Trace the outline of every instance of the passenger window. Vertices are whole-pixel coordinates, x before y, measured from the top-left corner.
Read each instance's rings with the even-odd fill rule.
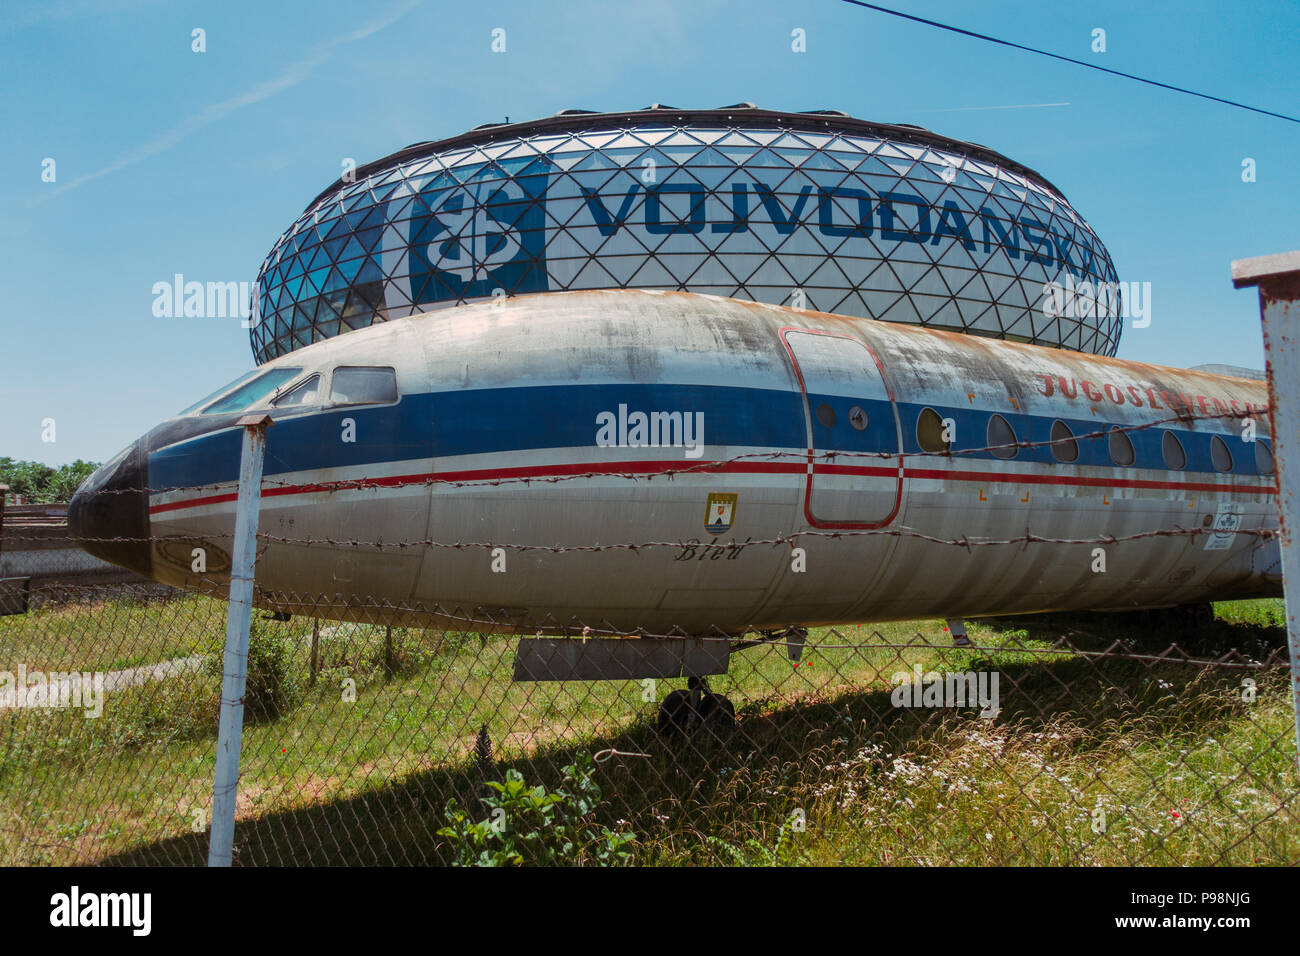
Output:
[[[272,406],[278,408],[318,404],[319,398],[320,377],[317,373],[272,401]]]
[[[1165,431],[1162,440],[1162,454],[1165,466],[1172,470],[1182,470],[1186,465],[1186,455],[1182,445],[1178,438],[1171,431]]]
[[[1220,436],[1216,435],[1211,438],[1211,458],[1213,466],[1217,472],[1230,472],[1233,467],[1233,460],[1229,448]]]
[[[1268,444],[1261,439],[1257,439],[1255,443],[1255,455],[1256,467],[1259,474],[1264,475],[1271,475],[1274,471],[1274,461],[1273,454]]]
[[[925,408],[918,417],[916,429],[917,443],[924,452],[947,452],[952,444],[944,439],[944,424],[942,419],[936,411],[931,408]]]
[[[380,404],[396,402],[398,398],[394,369],[383,367],[340,367],[334,370],[331,384],[330,401],[336,405],[365,404]]]
[[[1017,438],[1011,425],[1004,417],[995,413],[988,422],[986,437],[990,452],[997,458],[1007,460],[1014,458],[1018,455],[1019,448],[1016,444]]]
[[[1124,430],[1118,427],[1114,427],[1110,430],[1109,439],[1109,452],[1114,464],[1123,467],[1128,467],[1133,465],[1136,459],[1135,450],[1131,440]]]
[[[1050,434],[1053,457],[1059,462],[1070,463],[1077,461],[1079,454],[1078,443],[1068,425],[1060,420],[1056,420],[1052,426]]]

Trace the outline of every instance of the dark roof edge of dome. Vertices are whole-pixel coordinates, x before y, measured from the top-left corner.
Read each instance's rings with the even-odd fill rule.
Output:
[[[338,179],[308,203],[304,213],[341,187],[393,166],[466,145],[484,145],[503,139],[515,139],[529,134],[605,126],[642,125],[665,120],[680,124],[729,122],[741,125],[779,126],[796,130],[821,131],[831,130],[870,134],[886,134],[894,140],[954,150],[977,160],[995,163],[1033,180],[1065,199],[1061,190],[1035,170],[984,146],[947,137],[919,126],[868,121],[829,111],[790,112],[755,108],[746,104],[722,109],[680,109],[660,107],[618,112],[590,112],[564,111],[552,116],[514,123],[486,124],[450,138],[413,144],[355,169],[351,182]]]

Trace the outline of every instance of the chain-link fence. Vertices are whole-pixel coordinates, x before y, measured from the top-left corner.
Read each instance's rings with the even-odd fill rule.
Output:
[[[128,584],[147,584],[145,579],[86,552],[71,536],[66,521],[66,503],[45,506],[31,506],[26,509],[8,506],[0,523],[0,614],[19,613],[27,608],[30,601],[48,602],[62,600],[64,596],[61,586],[71,586],[74,590],[89,585]]]
[[[234,849],[238,864],[586,863],[859,864],[1284,864],[1300,861],[1296,761],[1280,602],[1229,603],[1208,619],[1103,615],[970,621],[968,646],[959,646],[940,621],[707,637],[636,635],[658,653],[726,662],[726,672],[700,679],[548,680],[555,661],[601,653],[613,635],[578,625],[519,635],[475,612],[348,601],[352,622],[338,622],[339,602],[301,596],[260,595],[263,607],[295,606],[299,613],[254,612]],[[82,589],[0,622],[0,864],[200,864],[206,859],[227,604],[216,595],[118,586]]]

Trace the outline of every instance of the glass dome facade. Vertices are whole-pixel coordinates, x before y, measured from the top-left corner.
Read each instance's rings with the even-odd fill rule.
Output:
[[[1103,244],[1057,189],[1038,174],[986,148],[945,138],[916,127],[871,123],[830,112],[782,113],[745,106],[694,112],[658,107],[630,113],[600,114],[571,111],[533,122],[493,125],[441,142],[418,144],[360,168],[319,195],[279,239],[260,268],[252,348],[259,363],[327,337],[386,320],[492,297],[569,290],[640,288],[690,291],[907,323],[1108,355],[1116,353],[1122,326],[1117,299],[1088,314],[1059,316],[1045,304],[1044,284],[1114,284],[1117,273]]]

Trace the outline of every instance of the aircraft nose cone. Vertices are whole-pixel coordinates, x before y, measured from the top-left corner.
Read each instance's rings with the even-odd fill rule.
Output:
[[[146,576],[151,575],[148,504],[148,477],[147,450],[144,441],[137,441],[91,474],[73,496],[68,508],[68,522],[70,533],[82,549],[97,557]]]

